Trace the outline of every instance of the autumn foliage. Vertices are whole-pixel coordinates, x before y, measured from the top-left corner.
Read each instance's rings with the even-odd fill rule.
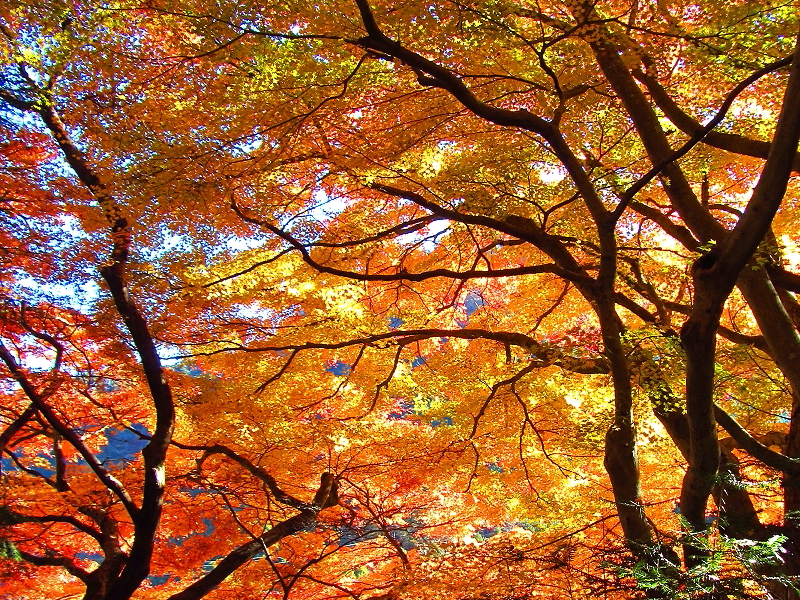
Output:
[[[800,598],[800,273],[799,200],[800,74],[797,8],[790,2],[636,0],[213,2],[207,0],[92,2],[44,0],[0,6],[0,395],[0,599],[61,599],[526,600],[533,598]]]

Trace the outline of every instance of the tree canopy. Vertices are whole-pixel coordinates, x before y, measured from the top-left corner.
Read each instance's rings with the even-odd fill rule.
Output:
[[[523,600],[533,598],[800,598],[800,194],[800,65],[797,4],[787,1],[577,0],[338,0],[261,2],[12,0],[0,7],[0,353],[3,364],[0,412],[0,598],[109,600],[206,598]]]

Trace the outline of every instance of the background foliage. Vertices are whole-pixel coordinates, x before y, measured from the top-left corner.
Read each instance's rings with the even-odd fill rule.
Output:
[[[796,8],[791,2],[370,1],[236,3],[155,0],[147,2],[8,2],[0,10],[0,356],[4,363],[0,442],[0,596],[7,598],[161,599],[234,598],[484,599],[571,598],[797,598],[800,572],[800,325],[797,189],[800,88]]]

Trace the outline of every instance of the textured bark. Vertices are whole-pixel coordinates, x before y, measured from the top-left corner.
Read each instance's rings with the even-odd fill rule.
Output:
[[[18,416],[0,435],[0,457],[4,453],[7,445],[14,435],[22,429],[33,417],[36,413],[36,406],[33,402],[29,407]],[[0,462],[0,475],[2,475],[2,467]]]
[[[131,596],[149,573],[156,533],[162,512],[164,488],[166,479],[165,460],[175,421],[175,411],[170,389],[163,372],[155,345],[144,318],[132,301],[124,282],[121,263],[116,263],[101,270],[110,289],[117,308],[131,335],[142,363],[156,411],[156,427],[150,442],[142,451],[145,475],[141,507],[134,519],[134,541],[125,568],[109,589],[106,596],[108,600],[122,600]]]
[[[769,285],[769,280],[761,270],[757,280],[750,274],[742,274],[742,270],[751,259],[761,241],[768,232],[773,218],[784,196],[800,134],[800,113],[795,109],[800,102],[800,61],[794,60],[771,150],[751,199],[733,231],[713,249],[695,262],[693,269],[695,300],[692,312],[681,333],[687,358],[687,411],[690,429],[690,464],[682,487],[681,500],[682,512],[693,529],[700,531],[704,528],[703,517],[707,497],[717,471],[709,455],[718,456],[713,411],[713,386],[715,333],[724,303],[740,274],[745,285]],[[766,301],[770,295],[777,301],[777,294],[762,290],[758,295],[760,301]],[[778,300],[775,305],[783,315],[784,323],[790,323]],[[788,331],[794,333],[794,327],[789,325]],[[689,555],[696,553],[694,549],[688,549]],[[753,311],[760,310],[758,302]],[[800,47],[795,54],[800,57]]]
[[[800,103],[800,82],[798,78],[798,61],[794,60],[781,114],[769,155],[753,197],[733,232],[728,234],[696,197],[679,167],[673,163],[664,168],[664,189],[683,220],[700,241],[721,240],[717,247],[697,261],[693,269],[695,301],[690,317],[682,329],[681,336],[687,356],[686,397],[689,434],[689,465],[681,492],[681,511],[695,532],[705,529],[705,505],[715,483],[719,460],[713,405],[715,338],[723,305],[740,273],[769,229],[771,221],[782,199],[795,155],[800,127],[796,106]],[[672,151],[655,113],[620,56],[613,37],[607,29],[600,27],[600,39],[591,44],[602,71],[627,110],[651,160],[655,164],[667,158]],[[689,547],[686,553],[690,563],[696,562],[693,556],[700,553],[698,549]]]
[[[625,351],[621,342],[622,326],[611,302],[602,298],[596,309],[600,320],[605,352],[609,359],[614,389],[614,418],[605,436],[605,448],[604,465],[611,481],[616,507],[628,545],[637,556],[645,556],[653,540],[649,524],[645,515],[640,486],[640,477],[633,410],[631,376]]]

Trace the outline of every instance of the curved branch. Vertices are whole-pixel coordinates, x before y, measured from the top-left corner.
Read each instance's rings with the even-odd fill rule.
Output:
[[[71,560],[65,557],[59,556],[39,556],[20,550],[19,553],[21,558],[27,562],[37,566],[58,566],[63,568],[72,575],[87,584],[91,581],[91,574],[78,566]]]
[[[360,281],[422,281],[433,278],[443,277],[459,280],[504,277],[546,273],[554,273],[568,279],[573,280],[580,277],[553,264],[536,265],[505,269],[479,270],[475,269],[461,272],[443,268],[417,273],[410,273],[402,267],[398,272],[390,274],[375,274],[354,272],[327,266],[315,260],[306,246],[290,234],[266,221],[247,215],[235,202],[231,205],[239,217],[246,221],[260,226],[287,242],[302,255],[303,260],[317,271]],[[464,219],[463,222],[469,222],[473,219]]]
[[[301,531],[310,529],[316,522],[318,513],[325,508],[331,505],[332,496],[335,492],[335,477],[329,473],[323,473],[321,483],[311,504],[306,504],[304,509],[298,514],[278,524],[260,536],[237,547],[226,556],[208,573],[182,591],[169,597],[168,600],[199,600],[222,583],[225,579],[259,553],[283,539]]]
[[[96,529],[83,523],[74,517],[66,515],[47,515],[37,516],[18,513],[6,507],[0,508],[0,517],[4,524],[35,523],[65,523],[71,525],[80,531],[90,536],[102,544],[104,540],[103,534]]]
[[[524,349],[540,362],[555,365],[577,373],[588,374],[608,373],[608,361],[603,357],[577,358],[565,355],[558,346],[541,343],[534,338],[524,334],[514,332],[492,331],[481,329],[414,329],[412,330],[398,330],[351,339],[340,342],[309,342],[301,344],[276,346],[248,347],[229,347],[205,353],[197,353],[182,356],[183,359],[192,356],[240,351],[247,352],[276,352],[310,350],[334,350],[359,345],[376,345],[383,340],[396,340],[398,345],[407,345],[416,341],[433,338],[454,338],[474,340],[480,339],[493,340],[505,345],[513,345]]]
[[[205,452],[197,462],[199,471],[207,458],[215,454],[221,454],[231,459],[266,484],[276,501],[300,510],[308,509],[308,504],[292,496],[281,489],[274,478],[262,468],[254,464],[246,458],[241,456],[226,446],[219,444],[208,446],[185,444],[172,440],[172,445],[185,450],[195,450]],[[148,438],[139,433],[140,437]]]
[[[53,410],[36,390],[4,344],[0,340],[0,356],[15,379],[36,408],[45,418],[50,425],[57,432],[77,450],[103,484],[120,499],[130,516],[135,519],[139,510],[130,496],[119,481],[107,472],[95,455],[89,450],[74,430],[63,424]]]
[[[748,87],[765,75],[790,64],[792,60],[792,55],[783,59],[774,62],[756,71],[739,83],[725,98],[717,112],[707,124],[694,131],[686,142],[678,149],[658,162],[644,175],[625,191],[611,218],[618,220],[634,196],[670,164],[676,161],[689,152],[692,148],[705,139],[724,118],[736,98]]]
[[[704,128],[699,122],[681,109],[661,85],[656,78],[641,70],[634,70],[633,74],[646,88],[657,105],[663,112],[673,125],[685,134],[694,135]],[[702,140],[705,144],[737,154],[759,158],[766,159],[770,150],[771,142],[751,139],[741,135],[718,132],[709,132]],[[792,57],[787,57],[769,64],[759,71],[771,72],[791,64]],[[800,172],[800,153],[794,153],[792,163],[792,169],[796,172]]]
[[[125,268],[130,253],[131,235],[128,220],[109,189],[72,139],[51,99],[45,98],[37,112],[57,143],[70,167],[98,202],[111,226],[112,248],[108,263],[101,267],[100,271],[109,288],[117,310],[129,332],[140,359],[156,411],[156,423],[154,435],[142,452],[145,470],[141,510],[136,510],[130,498],[123,499],[134,520],[135,533],[129,560],[119,577],[110,585],[105,594],[107,600],[122,600],[131,596],[149,572],[156,532],[161,517],[165,482],[165,459],[175,420],[175,410],[170,388],[166,380],[156,348],[145,319],[130,296],[125,279]],[[115,491],[122,488],[109,480],[110,476],[98,469],[97,459],[91,454],[95,472],[105,477],[104,483]],[[70,430],[60,434],[70,441],[77,436]]]
[[[766,465],[784,473],[800,476],[800,459],[791,458],[781,453],[772,450],[758,441],[748,432],[731,416],[715,402],[714,407],[714,414],[717,422],[734,440],[738,445],[752,456]]]
[[[545,136],[550,135],[554,128],[550,122],[524,109],[510,110],[492,106],[478,99],[459,77],[449,70],[404,47],[399,43],[387,37],[381,30],[377,23],[367,0],[355,0],[368,36],[355,40],[357,45],[365,49],[375,51],[398,59],[416,71],[419,83],[422,85],[441,88],[449,92],[468,109],[480,117],[498,125],[521,128]]]
[[[37,410],[35,403],[31,403],[28,408],[19,415],[0,435],[0,455],[2,455],[6,447],[16,433],[22,429],[33,417],[36,414]],[[2,475],[2,464],[0,461],[0,475]]]
[[[629,206],[644,217],[652,221],[662,228],[666,233],[680,242],[685,247],[690,250],[698,251],[701,244],[694,236],[690,230],[683,226],[675,223],[668,217],[655,208],[634,200],[630,202]]]

